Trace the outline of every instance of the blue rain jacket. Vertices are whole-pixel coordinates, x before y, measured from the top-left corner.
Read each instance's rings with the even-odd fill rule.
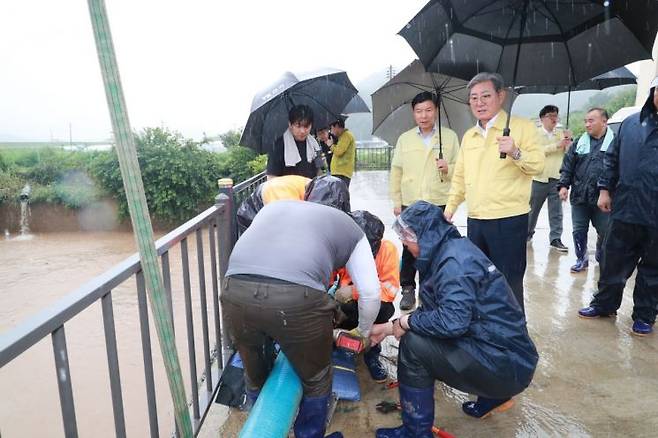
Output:
[[[612,198],[612,219],[628,223],[637,224],[654,228],[658,228],[658,116],[653,104],[653,98],[656,88],[651,88],[649,96],[641,111],[630,116],[622,122],[618,134],[605,154],[604,163],[604,170],[598,182],[598,187],[610,191]]]
[[[488,258],[469,240],[461,236],[456,228],[445,220],[441,208],[420,200],[402,212],[402,219],[416,232],[421,252],[415,263],[420,275],[420,297],[421,305],[409,318],[410,329],[414,332],[423,335],[453,340],[476,360],[497,375],[512,379],[523,387],[527,387],[532,379],[538,359],[537,351],[527,331],[525,318],[505,279]]]

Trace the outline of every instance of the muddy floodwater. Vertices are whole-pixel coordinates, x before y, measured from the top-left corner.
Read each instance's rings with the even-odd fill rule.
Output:
[[[7,240],[0,240],[0,334],[48,306],[94,277],[104,272],[136,251],[132,234],[123,232],[101,233],[58,233],[36,234],[24,239],[12,236]],[[3,438],[24,437],[63,437],[63,431],[51,340],[49,336],[0,370],[0,433]],[[65,325],[79,437],[115,437],[101,307],[99,300]],[[149,435],[140,332],[135,281],[134,276],[112,292],[113,303],[127,435],[137,437]],[[160,434],[167,437],[173,429],[173,410],[153,322],[150,316],[152,345]],[[185,320],[180,250],[178,245],[170,253],[175,327],[177,333],[184,333]],[[192,297],[193,307],[198,313],[194,315],[195,333],[201,333],[198,279],[194,267],[191,272]],[[187,345],[185,336],[177,336],[176,340],[185,382],[189,380]],[[202,343],[197,341],[197,373],[201,376],[203,354]],[[189,241],[190,267],[196,266],[195,238]],[[206,284],[210,292],[210,276],[206,273]]]

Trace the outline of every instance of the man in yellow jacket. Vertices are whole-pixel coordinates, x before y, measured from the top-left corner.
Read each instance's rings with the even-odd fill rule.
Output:
[[[506,95],[502,77],[495,73],[479,73],[469,83],[469,102],[472,113],[477,120],[476,126],[468,130],[464,135],[456,164],[445,212],[446,219],[450,222],[458,206],[466,199],[468,207],[468,238],[485,253],[504,276],[512,289],[520,308],[524,309],[523,292],[523,281],[526,265],[526,245],[528,229],[528,216],[532,177],[543,172],[545,156],[539,142],[537,129],[531,121],[523,118],[511,117],[509,126],[511,134],[504,137],[503,132],[508,115],[502,108]],[[500,158],[502,153],[506,154],[505,158]]]
[[[459,141],[455,131],[442,127],[440,133],[436,124],[439,113],[437,96],[429,92],[422,92],[415,96],[410,104],[417,127],[402,134],[399,138],[393,156],[389,181],[390,196],[393,203],[394,213],[397,217],[403,209],[417,201],[423,200],[444,208],[448,199],[448,192],[459,150]],[[415,257],[403,246],[402,262],[400,276],[402,295],[399,307],[403,310],[411,310],[416,303]]]
[[[331,133],[338,139],[336,143],[330,147],[333,156],[330,169],[332,175],[344,181],[349,187],[354,170],[356,155],[356,142],[355,138],[351,132],[345,128],[345,119],[341,117],[330,125]]]
[[[563,228],[562,223],[563,218],[562,203],[559,197],[557,185],[560,178],[560,169],[566,150],[571,143],[569,131],[563,131],[556,128],[558,120],[559,109],[553,105],[546,105],[540,110],[539,117],[542,126],[538,130],[540,143],[545,155],[545,167],[542,173],[533,177],[530,203],[531,209],[529,218],[528,241],[533,237],[538,217],[544,203],[548,198],[548,212],[550,228],[549,240],[551,248],[564,253],[568,252],[568,248],[562,243],[561,238]]]

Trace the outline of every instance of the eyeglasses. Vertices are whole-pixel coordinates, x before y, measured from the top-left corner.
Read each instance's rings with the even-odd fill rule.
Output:
[[[542,117],[544,118],[548,118],[554,120],[560,120],[559,116],[556,114],[546,114]]]
[[[476,95],[471,95],[469,98],[469,103],[472,104],[477,104],[478,102],[485,103],[485,104],[491,102],[491,99],[492,101],[494,95],[489,93],[488,93],[483,94],[478,96]]]

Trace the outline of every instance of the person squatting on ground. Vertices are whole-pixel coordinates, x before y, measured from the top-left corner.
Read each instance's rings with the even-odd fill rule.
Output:
[[[356,141],[354,136],[349,130],[345,128],[345,118],[341,117],[330,125],[331,134],[338,140],[330,147],[332,153],[332,157],[330,171],[332,175],[337,177],[344,181],[347,186],[349,187],[355,166],[356,154]]]
[[[266,379],[272,359],[264,355],[265,345],[270,338],[277,342],[302,381],[303,396],[294,426],[296,438],[319,438],[324,436],[332,379],[331,357],[336,303],[326,292],[327,282],[334,270],[345,266],[360,293],[358,329],[354,331],[366,340],[380,307],[380,287],[370,245],[362,230],[345,212],[349,211],[349,193],[343,181],[330,176],[321,176],[308,183],[305,199],[311,202],[282,200],[265,205],[236,243],[230,257],[221,299],[226,314],[229,333],[244,363],[247,395],[253,402]],[[342,437],[337,431],[331,437]]]
[[[597,232],[597,238],[595,260],[600,261],[601,247],[608,225],[609,213],[601,211],[597,205],[599,192],[597,182],[603,170],[603,160],[605,152],[613,141],[614,135],[611,129],[607,128],[608,113],[602,108],[592,108],[587,113],[585,117],[586,132],[573,142],[565,156],[560,171],[560,180],[557,185],[560,198],[565,202],[569,196],[571,207],[574,246],[577,259],[575,264],[571,268],[571,272],[576,273],[584,271],[588,268],[587,246],[589,223],[591,222]]]
[[[469,104],[477,123],[464,134],[449,193],[449,198],[445,211],[446,219],[450,222],[459,205],[465,200],[468,207],[467,233],[469,238],[494,264],[508,282],[522,310],[524,309],[523,282],[526,266],[526,246],[528,231],[528,216],[532,177],[542,172],[544,167],[544,153],[540,146],[537,129],[531,121],[523,118],[511,117],[509,126],[511,131],[510,137],[502,135],[508,115],[502,108],[506,97],[502,76],[496,73],[479,73],[469,83]],[[506,153],[506,158],[500,159],[500,153]]]
[[[393,302],[400,287],[399,270],[399,259],[398,250],[392,242],[383,238],[385,229],[383,222],[376,216],[364,210],[353,211],[350,215],[364,232],[368,240],[375,262],[380,285],[380,296],[381,302],[379,312],[374,324],[381,324],[389,321],[395,311]],[[342,268],[337,272],[340,277],[338,289],[335,296],[345,317],[345,318],[337,327],[348,330],[354,329],[358,324],[358,305],[359,293],[346,269]],[[380,362],[381,345],[375,345],[364,352],[364,361],[372,378],[379,383],[384,382],[388,376],[386,369]]]
[[[542,173],[533,177],[530,202],[531,209],[529,217],[528,236],[528,243],[532,240],[539,214],[544,204],[548,198],[548,212],[550,228],[549,240],[550,247],[560,252],[568,252],[568,248],[561,241],[563,226],[563,219],[562,202],[559,197],[557,186],[560,176],[560,169],[566,150],[571,143],[571,133],[567,131],[557,130],[556,126],[559,120],[559,109],[553,105],[547,105],[540,110],[539,117],[542,125],[539,129],[539,139],[545,155],[545,167]]]
[[[617,136],[605,153],[603,172],[597,184],[600,190],[598,205],[605,212],[612,212],[607,236],[604,242],[598,290],[589,306],[580,310],[579,315],[585,318],[593,318],[615,314],[621,303],[625,283],[637,267],[637,273],[633,295],[632,334],[645,335],[652,333],[658,309],[658,91],[658,76],[651,84],[650,95],[640,112],[630,116],[622,123]]]
[[[468,239],[463,238],[454,226],[447,222],[440,208],[420,200],[404,210],[393,225],[403,244],[415,255],[420,277],[420,305],[415,311],[391,322],[373,326],[370,339],[373,344],[381,342],[384,337],[391,334],[400,340],[398,358],[398,373],[400,400],[402,408],[402,426],[392,429],[377,429],[377,438],[431,438],[434,415],[434,381],[438,380],[461,391],[478,395],[477,401],[466,402],[461,406],[466,414],[480,418],[508,408],[513,404],[511,397],[523,391],[531,382],[538,359],[538,354],[527,330],[524,315],[504,277],[486,256]]]
[[[423,92],[416,95],[411,102],[411,109],[416,127],[400,135],[395,148],[391,165],[389,188],[395,216],[399,215],[407,206],[418,200],[424,200],[444,208],[448,198],[448,192],[459,150],[459,141],[455,132],[442,126],[439,134],[437,122],[439,116],[438,99],[436,95],[429,92]],[[402,289],[401,310],[410,310],[416,305],[416,272],[413,255],[403,247],[400,275]]]
[[[289,123],[288,128],[274,143],[273,148],[268,154],[268,159],[266,173],[269,178],[286,175],[298,175],[310,178],[317,176],[324,163],[322,159],[320,146],[314,137],[309,135],[315,118],[312,109],[305,105],[292,106],[288,116]]]

